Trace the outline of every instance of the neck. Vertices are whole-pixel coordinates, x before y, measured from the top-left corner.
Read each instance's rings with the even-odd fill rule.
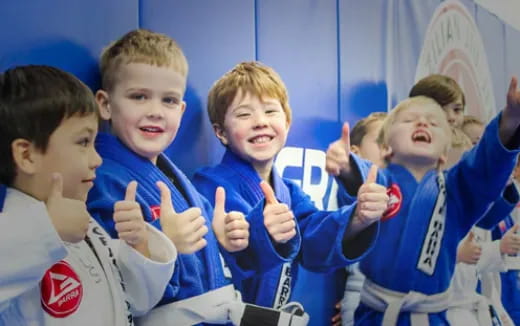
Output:
[[[18,175],[13,183],[11,187],[18,190],[38,200],[42,201],[46,201],[46,196],[43,191],[38,191],[38,188],[35,181],[31,178],[26,178],[22,175]]]
[[[271,175],[273,162],[269,161],[268,163],[254,164],[253,165],[254,168],[257,172],[262,180],[267,182],[271,185]]]

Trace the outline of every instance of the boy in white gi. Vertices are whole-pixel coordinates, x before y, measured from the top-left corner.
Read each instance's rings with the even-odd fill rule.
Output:
[[[0,325],[81,325],[114,326],[133,325],[133,315],[140,315],[151,309],[160,299],[173,272],[177,252],[171,241],[144,221],[139,207],[134,198],[137,185],[134,181],[128,185],[126,196],[116,203],[113,217],[121,240],[113,240],[88,214],[85,203],[88,191],[93,185],[96,169],[102,162],[94,147],[98,123],[97,107],[92,92],[75,77],[58,69],[45,66],[25,66],[11,69],[0,75],[0,233]]]

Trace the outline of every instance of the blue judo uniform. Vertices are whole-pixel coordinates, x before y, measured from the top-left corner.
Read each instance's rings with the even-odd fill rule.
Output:
[[[96,171],[97,176],[95,184],[89,194],[87,204],[90,213],[108,232],[113,237],[117,237],[117,232],[114,227],[113,216],[114,202],[123,199],[128,183],[135,179],[138,183],[136,200],[141,206],[144,219],[160,229],[159,218],[161,197],[156,182],[163,181],[171,191],[173,205],[179,213],[191,207],[200,207],[209,231],[204,237],[207,241],[207,246],[193,254],[180,254],[177,260],[174,273],[159,305],[192,297],[229,284],[230,280],[225,277],[223,268],[219,255],[219,246],[211,227],[213,212],[212,206],[197,191],[185,175],[170,161],[162,154],[158,160],[163,162],[175,180],[170,179],[155,165],[149,160],[139,156],[130,150],[113,135],[101,133],[96,138],[96,148],[103,159],[103,163]],[[296,255],[299,239],[297,238],[291,243],[283,245],[279,249],[287,254],[287,258],[280,256],[270,244],[269,236],[265,230],[253,236],[259,241],[251,241],[248,248],[240,252],[231,254],[222,249],[222,253],[233,275],[249,275],[266,271],[289,260],[291,256]],[[251,215],[263,215],[263,207],[257,206],[251,211]]]
[[[330,272],[362,259],[373,243],[377,235],[378,223],[374,224],[362,232],[355,238],[349,241],[350,246],[343,250],[343,237],[356,205],[344,206],[334,212],[319,211],[300,187],[287,179],[281,178],[273,166],[272,175],[273,189],[279,202],[287,204],[293,212],[302,241],[301,250],[290,266],[290,275],[287,265],[277,267],[264,274],[258,274],[248,278],[233,278],[236,287],[242,291],[243,301],[263,306],[276,307],[290,299],[286,294],[291,290],[296,279],[299,264],[312,271],[321,272]],[[203,168],[197,171],[194,176],[193,181],[199,191],[211,201],[214,200],[215,189],[219,186],[223,186],[226,191],[226,210],[240,211],[247,215],[259,203],[263,203],[265,199],[260,186],[261,179],[250,163],[246,162],[231,151],[227,150],[220,164],[214,167]],[[248,215],[251,230],[265,230],[262,215]]]
[[[448,289],[453,274],[456,258],[457,246],[459,242],[496,199],[502,196],[513,202],[518,200],[516,191],[509,187],[504,191],[505,185],[513,169],[518,150],[508,150],[500,142],[498,135],[498,126],[499,116],[488,125],[479,144],[466,154],[459,163],[449,170],[443,173],[444,178],[440,178],[440,172],[433,170],[429,171],[419,183],[405,167],[390,163],[387,168],[379,170],[377,182],[389,188],[390,196],[389,215],[381,222],[379,239],[374,248],[360,264],[361,270],[369,280],[377,285],[390,290],[406,293],[413,291],[429,295],[441,293]],[[356,312],[355,319],[356,325],[381,325],[383,313],[369,307],[362,302]],[[368,175],[370,163],[350,154],[363,179]],[[439,313],[429,313],[428,318],[431,325],[448,325],[444,311]],[[338,200],[340,204],[352,200],[343,184],[339,182]],[[400,312],[397,325],[410,325],[410,312]],[[444,205],[434,212],[437,199],[441,197],[440,192],[445,200]],[[505,215],[495,214],[497,220],[493,221],[487,220],[485,224],[492,225],[498,223]],[[445,215],[444,221],[440,222],[433,217]],[[439,189],[441,184],[445,185],[446,192]]]

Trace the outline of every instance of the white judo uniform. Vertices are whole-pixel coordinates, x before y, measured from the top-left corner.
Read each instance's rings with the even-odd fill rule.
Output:
[[[151,260],[143,256],[121,240],[111,238],[95,220],[91,219],[86,239],[76,244],[64,243],[59,237],[53,226],[43,203],[17,190],[0,186],[0,326],[65,325],[127,326],[134,324],[133,317],[144,314],[156,305],[161,298],[173,272],[177,252],[172,242],[163,234],[153,227],[148,226]]]

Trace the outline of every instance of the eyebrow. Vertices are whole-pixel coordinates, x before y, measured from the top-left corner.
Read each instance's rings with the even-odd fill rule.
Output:
[[[94,128],[88,127],[83,127],[83,128],[79,130],[76,132],[75,133],[76,136],[78,136],[83,133],[86,132],[87,132],[91,135],[95,134],[97,132]]]

